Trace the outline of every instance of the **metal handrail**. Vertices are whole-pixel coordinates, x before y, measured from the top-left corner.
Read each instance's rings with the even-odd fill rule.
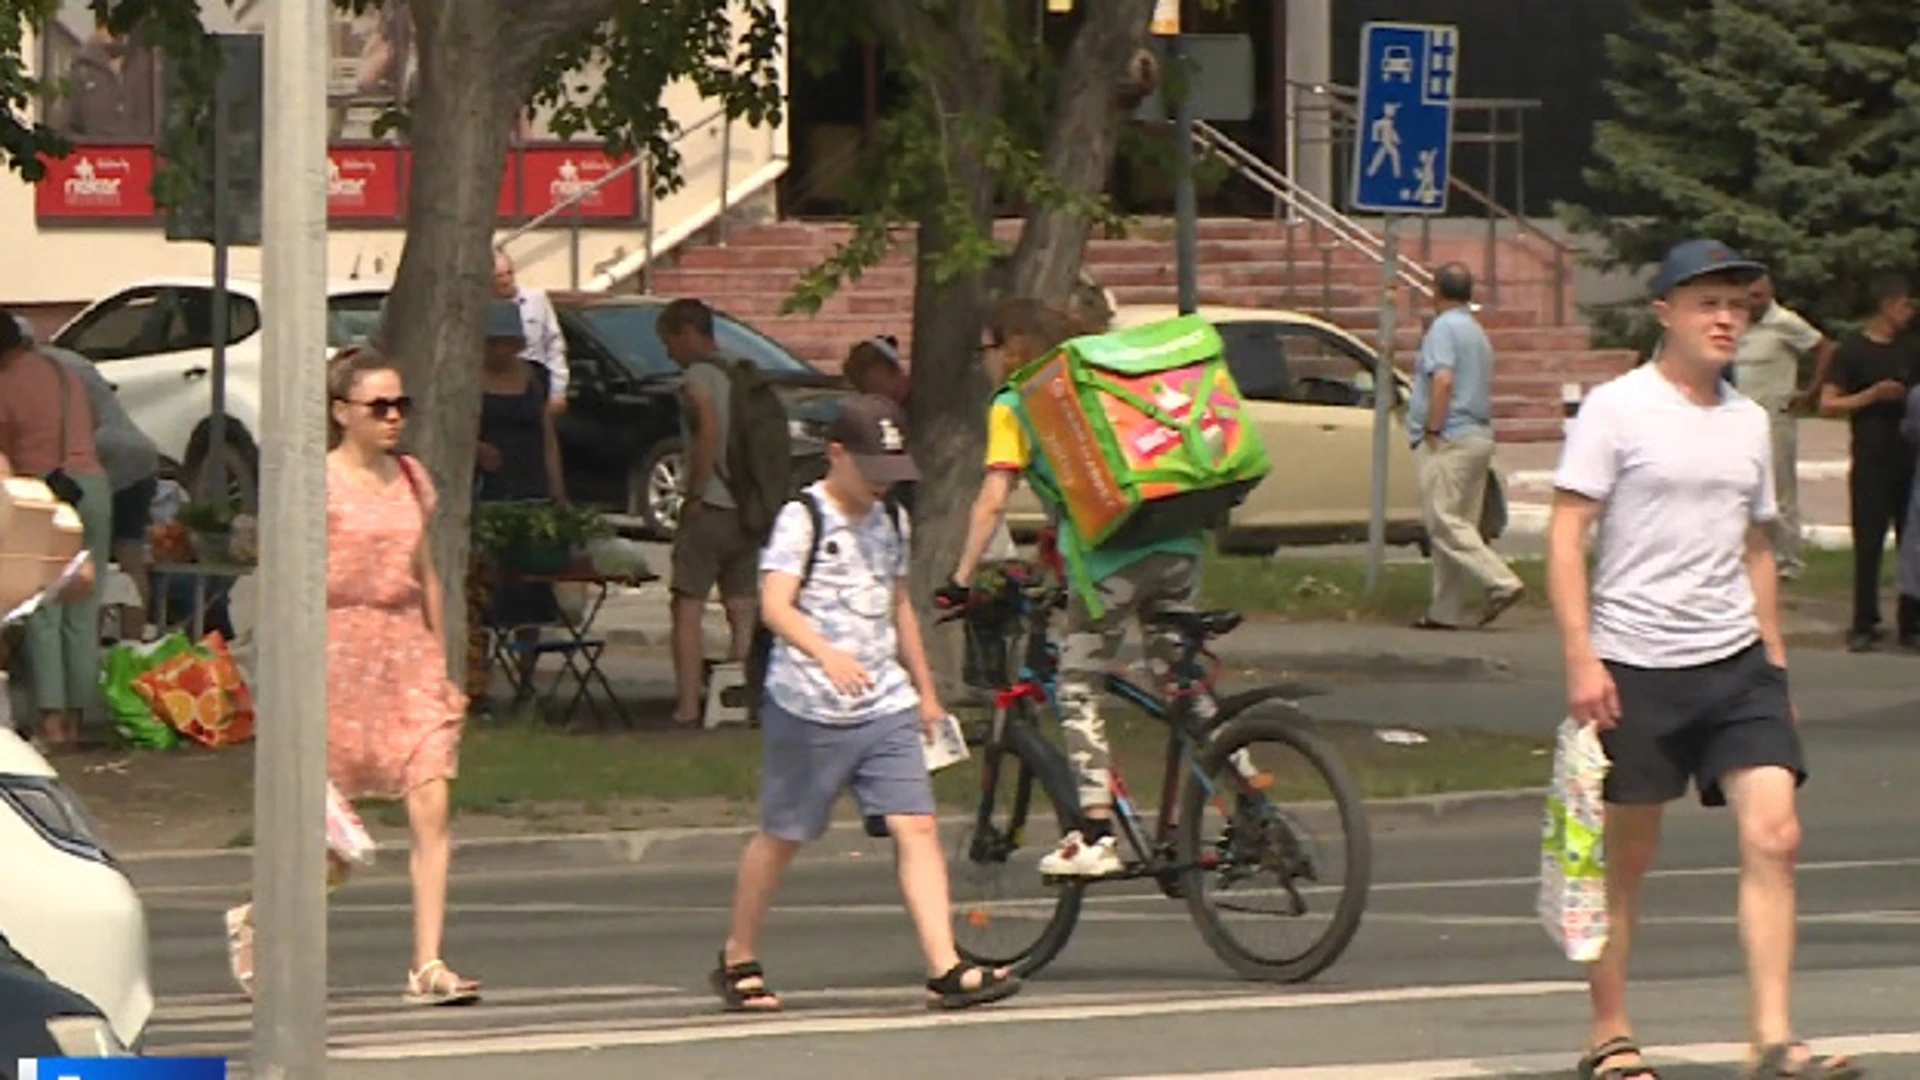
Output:
[[[652,155],[642,150],[591,184],[511,230],[495,244],[501,250],[571,210],[571,288],[578,290],[580,279],[580,250],[581,206],[609,184],[637,170],[643,170],[642,213],[648,248],[645,270],[650,270],[653,261],[652,240],[655,230]],[[676,145],[689,136],[723,120],[720,207],[716,220],[721,230],[720,245],[725,246],[725,222],[728,211],[731,153],[732,116],[726,108],[720,108],[676,132],[668,142]]]
[[[1201,147],[1222,156],[1230,168],[1277,200],[1284,201],[1292,211],[1330,233],[1342,244],[1361,253],[1378,265],[1383,265],[1386,257],[1384,242],[1381,238],[1251,151],[1206,122],[1197,120],[1193,126],[1194,141]],[[1427,268],[1404,255],[1399,255],[1396,278],[1429,299],[1434,294],[1433,275]]]

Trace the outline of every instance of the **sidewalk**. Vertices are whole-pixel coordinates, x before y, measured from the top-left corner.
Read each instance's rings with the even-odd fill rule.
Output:
[[[1829,550],[1851,549],[1850,521],[1846,480],[1849,462],[1848,431],[1846,421],[1804,417],[1799,423],[1799,499],[1803,532],[1812,547]],[[1563,448],[1562,442],[1502,444],[1497,447],[1495,461],[1507,483],[1512,531],[1525,536],[1544,532],[1553,474]]]

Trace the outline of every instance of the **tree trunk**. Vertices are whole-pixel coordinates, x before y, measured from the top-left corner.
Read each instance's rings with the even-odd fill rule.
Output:
[[[1104,193],[1113,167],[1121,125],[1127,121],[1119,102],[1119,88],[1132,57],[1146,42],[1153,0],[1104,0],[1085,9],[1064,66],[1044,157],[1045,170],[1063,187],[1090,197]],[[1011,294],[1036,298],[1065,307],[1076,287],[1091,223],[1088,218],[1067,209],[1034,205],[1029,210],[1012,265]]]
[[[963,227],[990,235],[996,176],[978,148],[951,144],[946,151],[950,192],[965,209],[965,224],[946,218],[947,207],[933,208],[918,221],[911,366],[914,380],[911,432],[913,452],[922,474],[914,521],[911,588],[924,619],[932,589],[950,578],[963,546],[971,505],[982,476],[986,402],[990,387],[978,362],[977,348],[987,297],[985,270],[940,280],[935,270],[939,255],[952,249]],[[998,69],[991,56],[991,37],[1004,24],[1005,0],[958,0],[938,25],[916,0],[887,0],[874,8],[894,48],[917,57],[915,66],[946,138],[958,139],[959,117],[992,115],[1000,106]],[[929,622],[926,637],[937,670],[947,683],[958,670],[954,636],[933,633]]]
[[[408,110],[412,161],[407,213],[407,234],[381,332],[382,346],[391,354],[420,407],[409,429],[409,445],[431,472],[440,500],[430,533],[432,554],[445,588],[449,673],[457,682],[465,677],[467,616],[464,589],[471,531],[471,498],[480,402],[477,375],[483,348],[484,309],[489,297],[497,201],[511,128],[538,71],[566,33],[595,24],[612,5],[611,0],[542,0],[536,18],[509,0],[411,0],[419,59],[419,89]]]

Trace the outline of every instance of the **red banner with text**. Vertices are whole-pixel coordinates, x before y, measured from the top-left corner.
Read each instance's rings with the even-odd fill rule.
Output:
[[[403,213],[400,150],[392,147],[335,147],[328,151],[328,214],[330,219],[391,221],[400,217]]]
[[[47,171],[36,186],[35,200],[37,217],[55,220],[146,220],[155,217],[156,207],[150,188],[155,171],[154,152],[150,146],[93,146],[80,146],[63,159],[43,158]]]

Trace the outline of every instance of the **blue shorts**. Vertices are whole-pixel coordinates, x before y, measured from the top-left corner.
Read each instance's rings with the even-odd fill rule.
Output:
[[[786,711],[769,697],[763,703],[761,713],[763,752],[761,829],[769,836],[799,844],[819,838],[829,826],[834,804],[842,792],[851,790],[863,816],[932,815],[935,809],[917,710],[909,710],[852,725],[835,725],[812,722]]]

